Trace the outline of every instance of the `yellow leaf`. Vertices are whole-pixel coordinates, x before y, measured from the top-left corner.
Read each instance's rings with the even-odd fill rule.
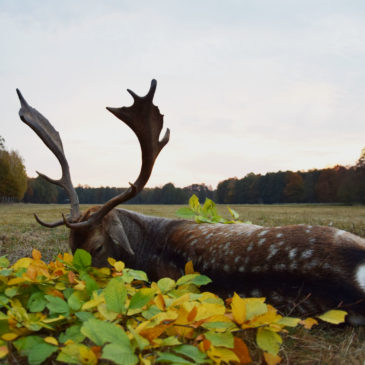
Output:
[[[33,249],[32,252],[32,256],[34,260],[40,260],[42,256],[41,252],[36,249]]]
[[[202,305],[198,307],[198,312],[195,318],[195,321],[199,321],[205,319],[207,319],[215,315],[222,315],[225,313],[226,309],[223,305],[211,303],[202,303]]]
[[[111,257],[110,256],[107,260],[110,265],[114,267],[114,265],[116,262],[117,261],[113,258]]]
[[[233,297],[231,305],[233,317],[235,321],[239,324],[242,324],[246,319],[246,305],[244,299],[240,298],[235,292]]]
[[[1,336],[1,338],[5,341],[11,341],[15,340],[18,336],[18,334],[14,333],[6,333]]]
[[[96,307],[100,304],[105,302],[105,300],[103,296],[101,295],[99,296],[96,297],[96,298],[89,301],[83,304],[82,309],[83,311],[86,310]]]
[[[192,274],[194,274],[195,273],[192,261],[191,260],[189,261],[185,264],[185,275]]]
[[[264,352],[264,358],[267,364],[270,365],[276,365],[280,363],[282,359],[281,358],[280,356],[271,354],[266,352]]]
[[[100,274],[101,272],[101,274],[106,276],[110,276],[110,269],[106,267],[104,267],[99,269],[98,270]]]
[[[79,352],[80,360],[82,365],[93,365],[97,364],[97,359],[94,352],[90,349],[85,346],[80,346]]]
[[[64,253],[63,257],[63,261],[65,261],[65,262],[70,264],[70,262],[71,264],[73,260],[73,256],[70,254],[66,252],[67,253]]]
[[[54,337],[52,337],[48,336],[50,337],[45,337],[44,340],[46,343],[53,345],[58,346],[58,342],[56,338]]]
[[[207,352],[207,355],[215,362],[219,364],[223,363],[221,362],[227,363],[232,362],[230,361],[239,362],[239,359],[235,353],[231,350],[227,348],[210,346],[210,348]]]
[[[164,299],[162,295],[160,294],[159,294],[155,297],[154,302],[158,308],[162,311],[165,310],[166,307]]]
[[[345,321],[345,317],[347,314],[347,312],[340,310],[331,310],[319,316],[316,317],[320,318],[323,321],[330,323],[335,324],[343,323]]]
[[[3,358],[8,355],[9,350],[8,350],[7,346],[0,346],[0,359]]]
[[[301,320],[300,323],[301,324],[307,329],[310,329],[314,326],[312,325],[317,325],[318,323],[318,321],[313,318],[309,317],[309,318],[304,319],[306,320]]]
[[[15,270],[17,270],[21,268],[28,268],[30,264],[31,264],[33,260],[31,258],[25,257],[20,259],[11,267]]]
[[[8,284],[8,286],[16,285],[24,282],[27,281],[24,277],[15,277],[17,278],[10,279],[7,284]]]
[[[120,272],[124,269],[125,265],[122,261],[117,261],[116,263],[115,261],[114,267],[117,272]]]

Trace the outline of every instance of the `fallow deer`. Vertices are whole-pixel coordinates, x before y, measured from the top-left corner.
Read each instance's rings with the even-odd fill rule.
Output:
[[[234,291],[244,296],[264,296],[282,312],[310,315],[333,308],[343,308],[349,312],[348,321],[353,324],[365,324],[365,239],[337,228],[305,225],[296,225],[277,227],[263,227],[251,224],[198,224],[191,221],[153,217],[122,209],[115,209],[118,205],[130,199],[140,192],[149,179],[156,158],[169,139],[169,129],[159,142],[159,136],[163,126],[163,118],[153,100],[157,83],[152,79],[150,90],[143,98],[128,90],[134,101],[132,107],[106,108],[132,129],[138,138],[142,153],[142,165],[138,178],[126,191],[113,198],[100,207],[94,207],[81,214],[77,195],[72,183],[60,136],[46,118],[27,104],[21,93],[17,90],[21,105],[19,113],[21,120],[32,128],[59,160],[62,170],[62,177],[57,181],[39,173],[45,179],[64,188],[69,196],[71,207],[70,215],[54,223],[46,223],[35,215],[37,221],[45,227],[55,227],[65,224],[70,230],[69,242],[72,252],[81,247],[91,253],[95,267],[106,265],[108,256],[123,261],[130,267],[143,270],[154,280],[167,276],[177,278],[183,274],[184,264],[191,259],[196,270],[209,276],[213,281],[209,289],[224,296],[231,295]]]

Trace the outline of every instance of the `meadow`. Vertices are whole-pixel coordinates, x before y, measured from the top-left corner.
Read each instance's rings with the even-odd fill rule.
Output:
[[[60,219],[61,213],[68,213],[69,205],[1,204],[0,209],[0,256],[5,255],[13,262],[24,256],[30,256],[33,248],[40,250],[45,261],[51,260],[60,252],[68,251],[68,230],[64,227],[49,229],[41,226],[36,223],[33,216],[35,212],[44,220],[51,221]],[[364,364],[365,358],[365,328],[355,328],[343,325],[339,326],[333,326],[322,324],[309,331],[302,329],[296,329],[286,334],[281,354],[284,364]],[[365,237],[365,206],[302,205],[233,205],[232,207],[239,213],[242,221],[250,221],[257,225],[275,226],[302,223],[314,225],[331,225]],[[176,210],[181,206],[167,205],[124,205],[123,208],[137,211],[146,214],[174,218]],[[220,214],[228,217],[228,212],[225,206],[217,206]],[[80,209],[85,210],[90,206],[82,205]],[[252,339],[252,348],[254,345],[254,339]]]

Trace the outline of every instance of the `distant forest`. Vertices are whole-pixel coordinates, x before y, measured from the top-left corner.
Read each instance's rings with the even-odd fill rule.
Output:
[[[360,158],[355,166],[348,167],[340,166],[325,169],[293,172],[289,171],[270,172],[264,175],[251,173],[242,178],[230,178],[220,182],[215,190],[203,184],[195,184],[182,188],[175,187],[173,183],[168,183],[162,187],[146,188],[137,196],[128,202],[132,204],[186,204],[191,195],[196,194],[202,202],[206,197],[222,204],[266,204],[289,203],[332,203],[355,204],[365,204],[365,147]],[[28,187],[23,199],[24,202],[35,203],[68,203],[68,198],[64,191],[60,188],[39,178],[28,178]],[[98,204],[103,203],[127,188],[101,187],[95,188],[87,186],[78,186],[76,190],[81,204]]]

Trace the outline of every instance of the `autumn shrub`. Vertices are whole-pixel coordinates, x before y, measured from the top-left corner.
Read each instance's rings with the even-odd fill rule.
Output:
[[[82,250],[77,250],[74,256],[64,253],[48,264],[42,261],[40,252],[33,249],[32,258],[24,257],[11,266],[5,257],[0,257],[0,357],[4,362],[11,358],[20,364],[24,360],[33,365],[44,363],[93,364],[112,363],[125,365],[162,363],[177,364],[250,363],[250,353],[241,335],[246,330],[256,331],[256,345],[262,350],[265,361],[269,364],[278,364],[281,360],[279,353],[283,334],[291,327],[302,326],[309,328],[318,322],[315,318],[303,319],[281,316],[275,308],[265,302],[265,298],[240,298],[237,294],[225,301],[211,292],[202,292],[198,289],[211,281],[208,277],[195,272],[190,261],[186,266],[186,274],[176,281],[166,277],[156,282],[149,282],[145,272],[126,268],[123,262],[109,258],[110,268],[92,268],[90,254]],[[343,321],[345,313],[341,311],[330,311],[318,317],[333,324]]]

